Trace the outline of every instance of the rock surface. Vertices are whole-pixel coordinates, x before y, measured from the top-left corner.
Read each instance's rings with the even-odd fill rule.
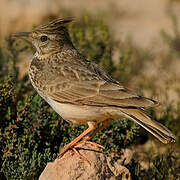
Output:
[[[82,143],[83,144],[78,144],[76,147],[79,152],[82,156],[79,156],[78,154],[71,150],[68,151],[62,158],[58,159],[58,158],[53,162],[49,162],[39,178],[39,180],[102,180],[106,179],[113,180],[125,179],[130,180],[131,176],[129,170],[125,167],[120,164],[121,163],[116,162],[111,158],[106,156],[99,147],[94,146],[90,144],[86,144]]]

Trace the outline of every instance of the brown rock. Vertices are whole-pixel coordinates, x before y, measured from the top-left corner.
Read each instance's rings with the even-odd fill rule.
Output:
[[[114,162],[112,158],[108,157],[103,153],[101,149],[90,144],[86,144],[82,143],[77,145],[79,153],[83,156],[81,158],[78,154],[71,150],[68,151],[62,158],[58,159],[58,158],[53,162],[49,162],[39,178],[39,180],[105,180],[103,179],[113,180],[126,179],[130,180],[131,178],[129,170],[125,167],[121,165],[117,162]]]

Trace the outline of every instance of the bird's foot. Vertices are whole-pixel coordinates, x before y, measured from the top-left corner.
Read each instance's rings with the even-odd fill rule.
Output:
[[[68,144],[63,147],[58,155],[59,160],[68,150],[73,150],[75,148],[73,147],[72,147]]]
[[[105,149],[103,146],[94,142],[92,142],[90,141],[91,137],[88,136],[86,137],[80,142],[77,144],[81,144],[84,143],[89,144],[96,147],[97,148]]]
[[[90,161],[79,152],[79,149],[78,151],[75,147],[71,149],[77,154],[78,158],[84,160],[85,161],[90,165],[91,165]]]
[[[67,151],[72,150],[76,155],[77,153],[78,158],[85,161],[90,165],[91,165],[90,161],[79,152],[78,147],[72,146],[74,147],[70,147],[67,145],[65,146],[64,146],[62,150],[60,152],[58,156],[59,160]]]

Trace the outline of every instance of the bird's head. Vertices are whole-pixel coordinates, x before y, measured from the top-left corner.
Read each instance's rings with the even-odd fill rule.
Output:
[[[22,32],[16,33],[11,35],[11,37],[18,37],[23,38],[29,41],[34,45],[39,56],[44,55],[50,55],[56,52],[57,52],[61,51],[64,46],[67,45],[72,45],[69,35],[66,25],[68,23],[72,21],[72,18],[68,18],[70,19],[57,19],[47,24],[44,24],[37,27],[34,30],[30,32]]]

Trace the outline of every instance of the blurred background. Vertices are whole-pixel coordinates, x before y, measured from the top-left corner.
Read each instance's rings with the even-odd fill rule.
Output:
[[[65,17],[74,16],[77,22],[82,17],[86,15],[91,15],[95,19],[100,18],[107,25],[113,39],[123,44],[126,41],[130,41],[137,47],[143,48],[145,50],[149,50],[156,53],[156,58],[155,62],[151,62],[146,68],[140,69],[145,72],[147,76],[154,75],[156,79],[162,86],[163,80],[165,84],[171,81],[171,85],[178,85],[174,82],[179,76],[180,71],[179,64],[180,62],[177,57],[173,62],[171,58],[167,59],[168,66],[172,71],[175,76],[174,79],[170,77],[172,74],[164,71],[162,67],[153,64],[160,62],[157,52],[160,56],[168,51],[168,45],[172,44],[174,49],[175,50],[179,51],[179,36],[178,32],[179,24],[178,24],[180,12],[180,4],[178,0],[159,0],[158,2],[154,0],[146,2],[142,0],[136,0],[132,2],[131,0],[125,0],[121,1],[111,0],[105,2],[101,0],[97,2],[93,0],[89,2],[81,0],[74,1],[70,0],[30,0],[26,1],[22,0],[16,0],[12,1],[8,0],[1,0],[0,13],[0,41],[3,47],[3,39],[12,33],[22,31],[30,31],[33,27],[45,22],[49,19],[60,17]],[[117,62],[120,54],[118,48],[113,54],[113,60]],[[174,92],[168,88],[168,90],[173,94],[169,97],[173,100],[179,99]],[[167,41],[170,44],[166,44]]]
[[[133,40],[139,45],[143,47],[146,47],[154,42],[160,42],[159,34],[162,29],[165,29],[169,33],[173,34],[172,23],[170,16],[174,14],[178,17],[180,13],[179,9],[180,7],[178,0],[171,1],[167,0],[158,0],[160,1],[153,0],[146,2],[142,0],[137,0],[133,1],[133,5],[131,0],[123,0],[121,1],[111,0],[104,2],[103,0],[95,1],[93,0],[89,2],[81,0],[74,1],[70,0],[30,0],[26,1],[22,0],[16,0],[12,1],[8,0],[1,0],[0,19],[0,36],[1,38],[10,33],[17,31],[27,30],[31,30],[33,25],[37,25],[42,23],[46,19],[50,17],[63,17],[67,15],[64,11],[66,11],[71,15],[77,18],[81,16],[85,13],[89,13],[95,16],[102,16],[103,20],[107,23],[109,27],[113,32],[116,39],[123,39],[127,36],[133,36]]]
[[[103,138],[101,133],[94,138],[95,141],[105,146],[109,154],[120,157],[122,148],[131,150],[130,160],[124,164],[129,169],[133,179],[176,179],[180,178],[180,161],[179,157],[180,153],[179,149],[180,145],[180,17],[180,0],[153,0],[149,1],[139,0],[111,0],[107,1],[101,0],[96,1],[70,0],[0,0],[0,90],[1,94],[0,103],[1,128],[0,141],[0,145],[2,158],[0,160],[2,166],[1,173],[2,178],[14,177],[13,179],[28,177],[31,179],[38,177],[48,161],[52,161],[56,156],[60,147],[67,143],[86,127],[82,126],[75,127],[67,124],[59,117],[49,107],[35,92],[31,86],[27,76],[28,65],[34,51],[33,47],[28,43],[22,40],[12,41],[8,38],[11,33],[23,31],[30,31],[35,27],[56,18],[76,17],[74,22],[69,25],[70,34],[74,44],[89,60],[93,60],[101,66],[108,70],[111,75],[128,87],[141,94],[160,101],[161,105],[155,109],[148,110],[154,119],[162,123],[172,130],[177,138],[177,142],[172,145],[163,145],[150,136],[142,129],[130,122],[122,119],[122,122],[114,121],[112,125],[104,131]],[[45,136],[50,133],[52,135],[49,139]],[[36,147],[32,146],[35,143],[40,144]],[[31,173],[27,170],[31,166]],[[112,136],[111,130],[116,134]],[[68,132],[66,127],[71,128]],[[59,133],[62,137],[59,140]],[[26,127],[31,127],[28,131]],[[112,146],[108,146],[109,142]],[[16,168],[20,163],[20,167]],[[27,136],[31,134],[34,136]],[[130,156],[126,154],[123,156]]]

